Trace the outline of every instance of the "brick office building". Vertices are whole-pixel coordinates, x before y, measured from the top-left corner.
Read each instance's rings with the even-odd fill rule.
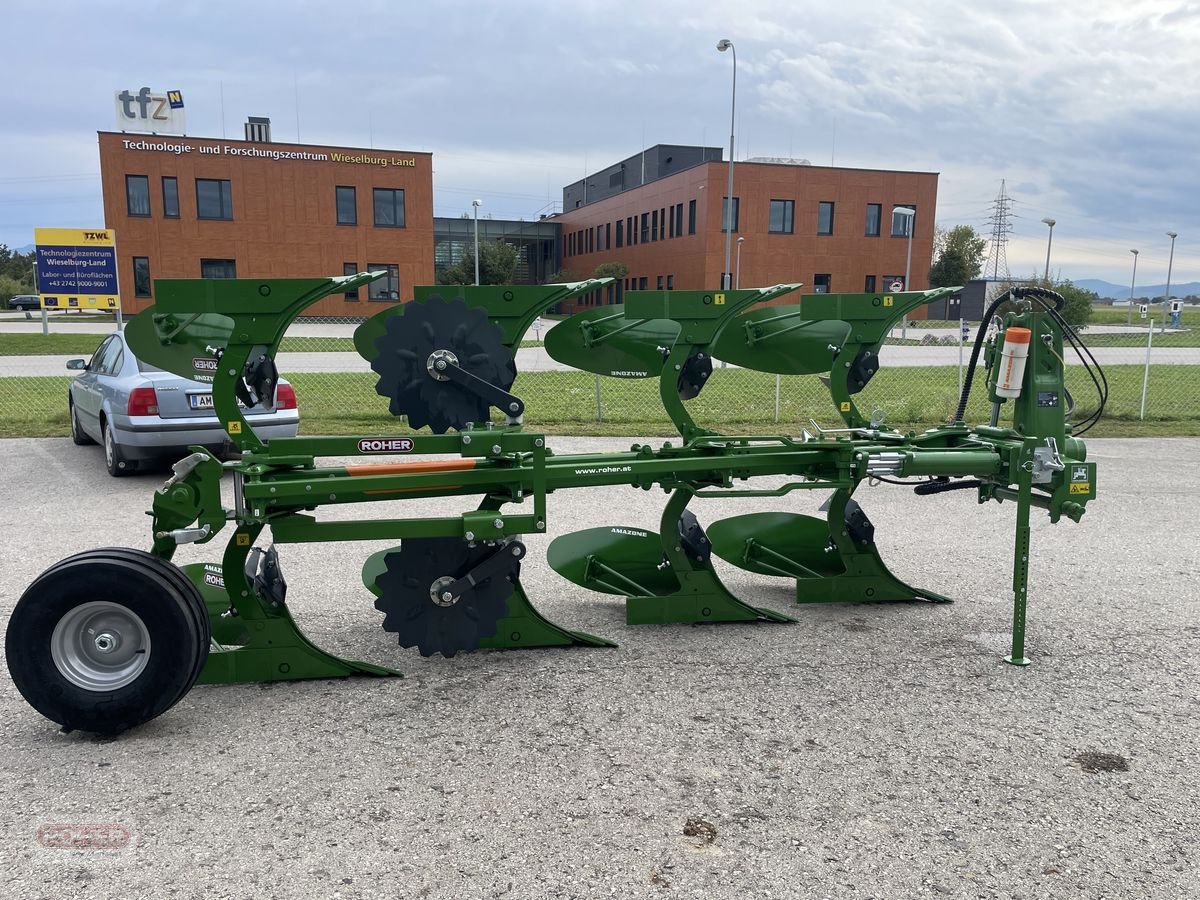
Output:
[[[803,292],[861,292],[893,290],[892,284],[904,282],[910,222],[912,227],[911,287],[926,289],[932,254],[938,174],[815,166],[799,161],[750,161],[734,163],[733,235],[729,279],[747,287],[799,281]],[[603,294],[581,299],[573,308],[619,301],[625,289],[716,289],[722,284],[725,249],[723,211],[729,170],[719,148],[658,145],[564,188],[564,212],[557,218],[562,228],[562,266],[574,277],[588,276],[602,263],[619,262],[629,267],[629,276]],[[915,218],[892,213],[896,205],[916,209]]]
[[[414,285],[434,282],[432,157],[429,153],[272,143],[267,130],[260,134],[265,140],[249,141],[103,132],[98,134],[106,227],[116,231],[119,285],[123,308],[133,314],[153,302],[152,283],[157,278],[231,277],[322,277],[372,269],[386,269],[388,276],[359,291],[327,297],[307,310],[312,315],[367,316],[380,304],[410,299]]]

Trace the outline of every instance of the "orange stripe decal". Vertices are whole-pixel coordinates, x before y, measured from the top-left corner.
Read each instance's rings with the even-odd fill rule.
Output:
[[[413,474],[465,471],[475,468],[477,460],[472,459],[464,460],[439,460],[357,465],[346,466],[345,470],[348,475],[356,477],[363,476]]]

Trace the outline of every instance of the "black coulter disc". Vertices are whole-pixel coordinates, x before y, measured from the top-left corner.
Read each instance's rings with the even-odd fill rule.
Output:
[[[434,599],[435,585],[460,578],[490,556],[505,549],[478,544],[472,548],[458,538],[403,539],[400,549],[385,557],[386,571],[376,579],[380,595],[373,605],[384,614],[383,630],[397,634],[400,647],[416,647],[425,658],[439,652],[448,659],[459,652],[477,649],[483,639],[495,634],[500,620],[505,616],[520,568],[519,560],[515,559],[499,573],[478,583],[453,602],[443,606]]]
[[[491,323],[483,309],[469,306],[461,299],[446,300],[433,295],[427,301],[408,303],[403,314],[388,319],[385,333],[376,340],[378,354],[370,366],[379,376],[376,392],[390,399],[389,409],[394,416],[405,416],[414,430],[428,425],[432,432],[442,434],[453,428],[461,429],[469,422],[479,423],[489,421],[489,403],[458,383],[435,379],[428,370],[431,355],[438,351],[452,355],[460,368],[481,379],[508,391],[515,380],[516,370],[512,350],[503,344],[501,329]]]

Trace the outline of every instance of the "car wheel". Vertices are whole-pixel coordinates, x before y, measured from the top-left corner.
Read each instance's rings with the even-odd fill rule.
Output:
[[[117,444],[113,435],[113,431],[107,422],[102,422],[101,427],[106,467],[110,475],[117,477],[125,476],[131,473],[135,467],[133,463],[126,459],[119,444]]]
[[[78,418],[78,414],[73,402],[69,402],[69,406],[71,429],[71,436],[74,444],[81,446],[95,444],[94,440],[82,429]]]
[[[6,656],[12,679],[22,696],[40,713],[68,730],[115,734],[144,723],[166,711],[192,688],[207,658],[209,644],[207,611],[199,591],[169,562],[140,551],[112,548],[79,553],[52,566],[27,589],[13,610],[6,636]]]

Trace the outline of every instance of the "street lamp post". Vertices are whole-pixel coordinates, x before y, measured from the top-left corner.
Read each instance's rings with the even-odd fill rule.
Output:
[[[1057,220],[1050,217],[1044,217],[1041,221],[1049,227],[1049,234],[1047,246],[1046,265],[1045,264],[1044,280],[1049,287],[1049,269],[1053,230]]]
[[[894,206],[893,211],[893,216],[898,214],[907,219],[907,227],[908,235],[904,289],[907,293],[910,289],[911,258],[913,235],[915,228],[915,209],[903,206]],[[907,313],[902,316],[902,339],[906,338],[907,326]]]
[[[1136,271],[1139,252],[1137,249],[1131,249],[1130,251],[1134,258],[1133,265],[1133,271],[1131,279],[1131,284],[1129,308],[1127,323],[1132,326],[1132,311],[1134,302],[1136,278]]]
[[[737,250],[735,272],[735,288],[740,290],[740,260],[742,245],[745,240],[745,236],[739,236],[737,243]]]
[[[1163,320],[1160,333],[1165,333],[1166,327],[1166,319],[1170,306],[1170,291],[1173,260],[1173,253],[1175,241],[1177,237],[1177,232],[1169,231],[1165,234],[1171,239],[1171,243],[1166,286],[1166,295],[1164,299]]]
[[[730,159],[729,157],[727,194],[725,205],[725,222],[726,230],[724,266],[722,277],[722,289],[729,289],[732,227],[734,223],[734,204],[733,189],[734,167],[734,132],[736,97],[736,50],[732,41],[723,38],[717,45],[718,51],[723,52],[728,50],[732,53],[733,63],[733,72],[731,105]]]
[[[476,199],[471,202],[474,209],[474,259],[475,277],[474,282],[477,287],[480,283],[479,256],[478,214],[478,209],[483,201]]]

